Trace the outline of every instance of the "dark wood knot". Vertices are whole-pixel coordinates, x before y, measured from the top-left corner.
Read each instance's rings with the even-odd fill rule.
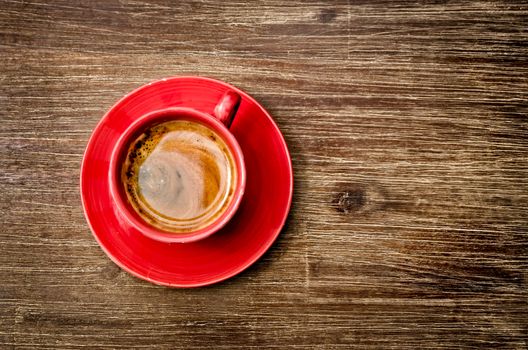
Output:
[[[107,264],[101,271],[102,276],[107,279],[110,280],[117,278],[120,274],[121,270],[118,266],[111,262],[108,262]]]
[[[337,194],[333,202],[337,211],[344,213],[348,213],[360,210],[366,203],[366,195],[365,190],[360,188],[353,189],[344,191]]]
[[[331,9],[325,8],[326,9],[322,9],[318,16],[318,20],[323,23],[327,23],[333,21],[337,16],[336,10],[335,9]]]

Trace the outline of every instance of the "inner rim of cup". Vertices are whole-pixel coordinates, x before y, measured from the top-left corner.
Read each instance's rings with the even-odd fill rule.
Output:
[[[110,168],[110,181],[111,193],[118,210],[132,226],[144,234],[151,238],[167,242],[189,242],[205,238],[218,230],[226,224],[234,214],[240,203],[245,187],[246,174],[242,152],[238,143],[229,130],[218,120],[212,116],[189,108],[170,108],[149,113],[135,121],[127,128],[118,141],[112,153]],[[177,233],[160,229],[151,225],[139,215],[129,202],[120,179],[122,162],[126,156],[129,145],[143,132],[153,125],[174,120],[188,120],[201,123],[214,130],[225,142],[233,156],[237,174],[237,181],[235,185],[235,192],[224,212],[209,225],[199,230],[182,233]]]

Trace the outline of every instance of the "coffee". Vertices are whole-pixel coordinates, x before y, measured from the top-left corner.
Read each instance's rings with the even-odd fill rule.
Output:
[[[140,217],[157,228],[176,233],[195,231],[208,226],[225,212],[233,196],[238,176],[233,155],[226,143],[214,130],[200,123],[186,120],[171,120],[151,126],[131,142],[121,168],[121,178],[128,201]]]

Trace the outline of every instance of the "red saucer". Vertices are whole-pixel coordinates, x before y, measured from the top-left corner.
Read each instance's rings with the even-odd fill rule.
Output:
[[[174,77],[150,83],[132,92],[116,103],[97,125],[89,141],[84,156],[81,171],[81,195],[85,215],[96,240],[108,256],[119,266],[133,275],[157,284],[175,287],[194,287],[212,284],[234,276],[255,262],[273,243],[284,224],[291,204],[293,185],[291,161],[284,139],[270,115],[251,97],[235,87],[213,79],[193,77]],[[117,139],[130,123],[148,112],[168,107],[184,106],[211,113],[221,96],[228,89],[235,90],[242,98],[236,117],[230,129],[240,145],[244,154],[247,172],[246,192],[237,213],[223,229],[207,238],[193,243],[163,243],[149,238],[128,225],[116,211],[109,192],[108,175],[110,154]]]

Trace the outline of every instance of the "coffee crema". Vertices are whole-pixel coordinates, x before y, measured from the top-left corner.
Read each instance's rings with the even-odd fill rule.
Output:
[[[197,122],[182,120],[172,120],[153,125],[147,129],[130,144],[121,169],[121,179],[129,202],[139,216],[152,225],[163,230],[176,233],[195,231],[212,223],[225,212],[233,196],[237,180],[237,174],[234,157],[226,143],[214,130]]]

